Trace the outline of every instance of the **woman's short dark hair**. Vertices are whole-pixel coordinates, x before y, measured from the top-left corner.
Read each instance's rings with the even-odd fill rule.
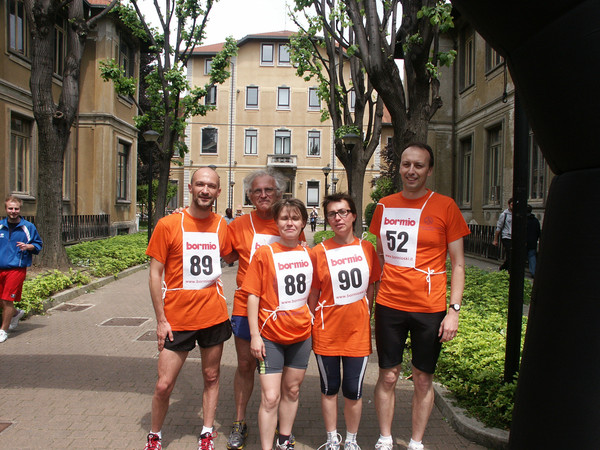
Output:
[[[308,220],[308,213],[306,207],[302,201],[298,199],[294,198],[286,198],[280,200],[273,204],[272,209],[273,217],[276,221],[281,212],[284,208],[288,208],[293,210],[297,210],[300,214],[305,226]]]
[[[346,192],[341,192],[343,193],[338,193],[327,195],[324,199],[322,204],[326,220],[327,220],[328,204],[336,202],[346,201],[349,207],[351,212],[356,216],[357,215],[357,211],[355,203],[352,197]],[[354,225],[355,220],[352,224]]]

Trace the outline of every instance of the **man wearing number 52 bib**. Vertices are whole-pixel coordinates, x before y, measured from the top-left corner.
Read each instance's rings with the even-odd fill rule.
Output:
[[[417,143],[409,145],[402,153],[400,171],[404,191],[381,199],[373,215],[370,231],[377,236],[377,252],[383,268],[382,278],[376,301],[375,317],[376,339],[380,369],[375,391],[375,400],[380,428],[380,437],[376,445],[378,449],[391,450],[393,446],[391,432],[395,399],[395,388],[400,372],[405,341],[409,333],[411,337],[413,383],[412,437],[407,449],[415,450],[423,448],[422,440],[434,402],[433,376],[442,343],[452,340],[456,335],[464,285],[464,262],[463,237],[469,234],[469,230],[455,202],[450,198],[433,192],[426,188],[426,182],[433,169],[433,151],[427,144]],[[452,265],[450,307],[446,312],[446,281],[445,264],[448,253]]]
[[[213,449],[214,432],[213,427],[219,392],[219,371],[224,342],[231,337],[231,326],[220,280],[221,270],[220,257],[231,263],[232,246],[227,236],[227,224],[221,216],[212,212],[212,206],[220,191],[219,175],[211,168],[204,167],[195,171],[188,187],[191,195],[191,203],[189,208],[161,219],[157,224],[146,252],[151,257],[150,268],[150,291],[157,321],[158,358],[158,377],[152,401],[151,428],[146,449],[160,449],[161,430],[169,405],[169,399],[179,373],[189,353],[198,342],[201,355],[204,386],[203,397],[203,413],[204,425],[201,433],[199,445],[202,449]]]

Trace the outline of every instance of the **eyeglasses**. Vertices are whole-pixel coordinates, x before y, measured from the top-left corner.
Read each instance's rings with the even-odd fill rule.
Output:
[[[271,196],[273,195],[276,189],[272,188],[266,188],[262,189],[255,189],[251,191],[251,194],[254,195],[260,195],[264,193],[264,195]]]
[[[347,209],[341,209],[337,211],[331,211],[326,214],[327,219],[333,219],[338,215],[342,218],[343,218],[347,217],[350,212],[351,214],[351,210]]]

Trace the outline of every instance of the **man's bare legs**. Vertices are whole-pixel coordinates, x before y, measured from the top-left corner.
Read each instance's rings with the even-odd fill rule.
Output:
[[[152,400],[151,432],[158,433],[162,428],[169,406],[169,400],[177,378],[183,364],[187,358],[188,352],[178,352],[164,349],[159,353],[158,370],[158,378]]]
[[[380,369],[378,378],[375,389],[375,406],[379,422],[380,432],[381,436],[391,436],[391,428],[393,419],[395,403],[395,389],[400,372],[401,366],[399,365],[389,369]]]
[[[241,421],[245,419],[247,405],[253,392],[254,382],[254,376],[256,369],[256,359],[250,354],[250,342],[236,336],[234,337],[238,363],[234,378],[234,394],[236,410],[236,421]]]
[[[202,369],[204,385],[203,396],[203,407],[204,427],[213,428],[217,407],[219,392],[219,387],[220,365],[223,349],[223,343],[209,347],[200,349],[202,362]]]
[[[412,369],[412,376],[414,388],[412,406],[412,439],[418,442],[422,441],[428,421],[434,405],[433,374],[423,372],[413,366]]]

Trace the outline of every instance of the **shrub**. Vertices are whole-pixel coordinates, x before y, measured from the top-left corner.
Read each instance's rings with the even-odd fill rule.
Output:
[[[377,203],[369,203],[365,208],[365,213],[364,213],[366,225],[370,226],[372,219],[374,213],[377,205]]]
[[[44,312],[43,302],[55,293],[77,285],[85,285],[89,283],[92,276],[100,277],[115,274],[129,267],[145,263],[149,259],[145,254],[147,239],[144,232],[77,244],[66,248],[67,254],[72,264],[81,269],[75,270],[71,269],[66,274],[56,270],[48,272],[25,281],[21,301],[14,304],[28,314]]]
[[[467,267],[462,309],[460,315],[459,333],[452,341],[444,344],[436,371],[436,379],[447,387],[455,396],[459,405],[487,426],[508,429],[511,423],[516,387],[516,380],[510,384],[503,381],[508,303],[508,274],[504,272],[489,272],[473,267]],[[531,283],[525,281],[525,298],[529,301],[531,290]],[[523,318],[521,335],[525,334],[526,318]]]
[[[23,310],[28,314],[43,312],[43,302],[52,295],[60,291],[67,289],[76,285],[84,285],[90,283],[90,277],[82,271],[78,271],[70,270],[66,273],[55,270],[25,281],[23,287],[23,291],[21,301],[15,303],[16,307]]]
[[[145,233],[137,233],[135,234],[116,236],[111,238],[86,242],[67,247],[67,254],[72,264],[76,266],[88,269],[91,275],[99,277],[115,274],[130,267],[146,262],[148,258],[145,252],[147,245],[147,238]]]
[[[335,233],[331,230],[322,230],[314,233],[314,245],[317,245],[322,242],[333,237]],[[360,237],[370,242],[376,247],[376,236],[366,231],[366,235]]]

